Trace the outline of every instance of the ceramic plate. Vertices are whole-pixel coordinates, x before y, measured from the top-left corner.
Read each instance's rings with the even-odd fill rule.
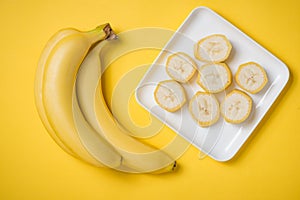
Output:
[[[221,161],[227,161],[233,157],[252,133],[276,99],[285,86],[289,78],[289,72],[287,66],[281,61],[241,31],[219,15],[210,9],[205,7],[198,7],[191,12],[160,53],[143,78],[140,82],[136,90],[136,99],[141,105],[178,134],[187,140],[202,152],[216,160]],[[167,74],[165,68],[166,59],[171,54],[177,52],[184,52],[192,57],[199,67],[205,63],[196,59],[193,52],[195,43],[202,38],[212,34],[223,34],[229,39],[233,47],[232,51],[226,62],[230,68],[234,76],[240,64],[250,61],[255,61],[265,68],[269,81],[262,91],[254,95],[249,94],[253,100],[253,108],[251,114],[247,120],[240,124],[233,124],[227,123],[221,116],[216,124],[206,128],[202,128],[194,121],[189,112],[187,102],[178,112],[170,113],[158,107],[154,99],[154,91],[157,83],[163,80],[171,79]],[[188,102],[197,91],[203,91],[202,87],[196,84],[196,74],[188,84],[182,84],[186,92]],[[236,88],[240,89],[233,80],[231,86],[224,91],[216,95],[220,103],[224,99],[225,94]]]

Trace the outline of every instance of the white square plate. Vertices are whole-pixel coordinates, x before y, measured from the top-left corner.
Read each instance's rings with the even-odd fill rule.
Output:
[[[214,159],[220,161],[226,161],[232,158],[255,129],[264,116],[285,86],[289,78],[289,71],[285,64],[230,23],[210,9],[205,7],[199,7],[193,10],[169,41],[149,69],[139,84],[136,91],[136,99],[141,105],[178,134],[187,140],[200,150]],[[165,65],[167,57],[172,53],[181,51],[186,53],[192,57],[200,67],[203,63],[194,58],[193,50],[195,43],[205,36],[218,33],[226,35],[233,47],[230,57],[226,61],[232,72],[233,76],[240,64],[250,61],[256,62],[263,66],[267,73],[269,81],[262,91],[254,95],[249,94],[253,100],[253,109],[251,114],[245,122],[236,125],[228,123],[221,117],[217,123],[207,128],[200,127],[192,118],[188,110],[188,102],[182,108],[182,109],[174,113],[170,113],[158,107],[154,99],[154,90],[158,82],[170,79],[165,70]],[[203,91],[201,87],[196,84],[196,75],[188,84],[183,84],[187,95],[189,101],[196,91]],[[238,87],[233,80],[232,84],[226,91],[216,95],[217,99],[221,102],[225,94]]]

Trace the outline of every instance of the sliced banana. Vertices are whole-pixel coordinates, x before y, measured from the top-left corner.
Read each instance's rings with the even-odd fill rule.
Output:
[[[154,96],[155,100],[159,106],[166,110],[170,112],[174,112],[181,108],[184,104],[186,102],[186,98],[184,90],[182,86],[177,82],[173,80],[167,80],[159,83],[156,88],[154,92]]]
[[[217,122],[219,118],[220,112],[219,108],[219,104],[217,100],[212,94],[200,92],[197,92],[192,98],[189,104],[189,110],[192,116],[199,125],[203,127],[209,126]]]
[[[231,83],[231,72],[227,65],[224,63],[213,63],[211,64],[207,64],[202,66],[199,70],[199,74],[197,82],[205,91],[212,93],[217,93],[222,91],[228,87]]]
[[[238,70],[235,77],[237,84],[243,89],[253,94],[254,94],[262,90],[268,81],[267,75],[264,69],[258,64],[254,62],[248,62],[239,66]]]
[[[226,121],[232,123],[240,123],[246,120],[250,114],[251,113],[252,105],[252,100],[250,96],[243,92],[239,90],[235,89],[227,95],[221,105],[221,112]]]
[[[166,71],[169,76],[173,79],[179,82],[184,83],[190,80],[194,74],[196,70],[197,66],[196,64],[191,57],[184,53],[180,52],[179,52],[169,56],[166,63]]]
[[[223,35],[219,34],[215,34],[206,37],[202,39],[195,45],[194,52],[196,58],[202,61],[207,62],[222,62],[226,60],[231,52],[232,46],[228,39]]]

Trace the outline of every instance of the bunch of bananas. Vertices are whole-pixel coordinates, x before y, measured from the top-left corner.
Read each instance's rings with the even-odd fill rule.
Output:
[[[91,31],[84,32],[74,29],[64,29],[56,33],[47,43],[41,55],[38,65],[35,82],[35,97],[37,109],[41,119],[48,132],[60,147],[73,156],[96,166],[103,166],[124,172],[135,173],[160,173],[172,171],[176,168],[176,161],[163,151],[143,143],[135,139],[128,133],[118,125],[106,103],[102,93],[101,76],[101,61],[99,55],[101,50],[106,43],[117,37],[112,30],[109,24],[104,24]]]

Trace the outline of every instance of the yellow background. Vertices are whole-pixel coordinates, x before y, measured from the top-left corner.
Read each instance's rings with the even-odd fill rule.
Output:
[[[157,0],[146,1],[142,0],[127,1],[115,0],[110,1],[98,0],[91,1],[81,0],[41,0],[0,0],[0,26],[0,93],[0,199],[107,199],[151,199],[155,200],[162,199],[300,199],[300,85],[299,81],[300,71],[299,63],[300,41],[300,4],[298,0],[196,0],[173,1]],[[273,53],[289,66],[291,77],[288,88],[272,109],[267,118],[234,159],[224,163],[217,162],[209,158],[198,160],[198,151],[192,146],[179,160],[180,167],[177,172],[164,175],[130,175],[106,169],[99,169],[75,159],[62,151],[48,135],[39,118],[34,104],[33,83],[36,66],[40,52],[50,36],[59,29],[66,27],[74,27],[84,30],[90,29],[104,22],[110,22],[118,32],[140,27],[156,26],[176,30],[193,8],[198,6],[208,6],[223,16]],[[152,62],[156,55],[152,53],[145,57],[145,63]],[[112,83],[121,75],[117,73],[110,73]],[[136,112],[131,108],[132,116]]]

